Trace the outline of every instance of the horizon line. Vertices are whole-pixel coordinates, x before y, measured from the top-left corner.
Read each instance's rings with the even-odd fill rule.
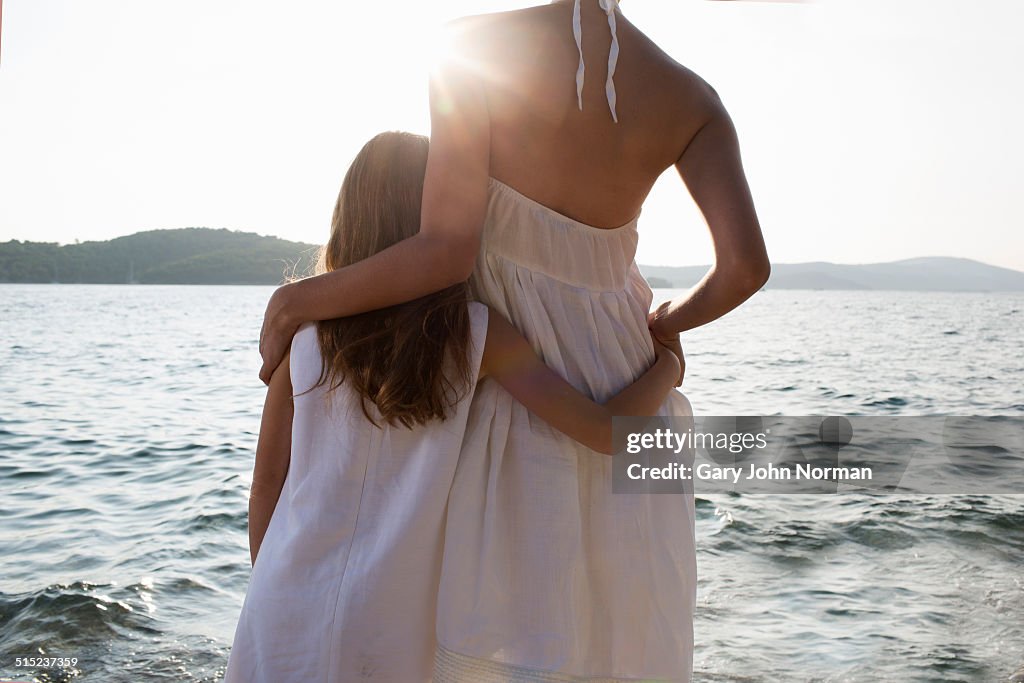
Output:
[[[223,230],[234,233],[251,235],[271,239],[277,239],[318,248],[324,245],[248,230],[222,227],[218,228],[203,226],[188,226],[176,228],[153,228],[138,230],[134,232],[103,239],[89,239],[70,242],[28,240],[10,237],[0,243],[17,241],[22,243],[55,244],[59,247],[74,246],[82,244],[108,242],[150,232],[189,230],[207,230],[218,231]],[[779,261],[769,260],[772,266],[804,265],[821,264],[840,266],[862,266],[885,265],[917,260],[936,260],[941,259],[972,262],[1017,273],[1024,274],[1024,268],[1017,268],[999,265],[973,258],[961,256],[937,255],[920,255],[881,261],[861,262],[846,262],[815,259],[806,261]],[[654,263],[642,263],[637,261],[638,266],[665,268],[711,268],[713,264],[707,263],[674,264]]]

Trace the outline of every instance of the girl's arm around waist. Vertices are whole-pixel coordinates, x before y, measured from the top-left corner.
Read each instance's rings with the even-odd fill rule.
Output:
[[[502,316],[491,309],[489,316],[485,346],[481,363],[481,378],[488,374],[529,410],[556,429],[591,449],[609,455],[613,454],[612,418],[616,416],[643,416],[656,414],[665,398],[675,385],[680,373],[680,364],[676,355],[665,346],[655,343],[657,358],[655,364],[636,381],[603,404],[598,403],[581,393],[543,362],[526,339]]]

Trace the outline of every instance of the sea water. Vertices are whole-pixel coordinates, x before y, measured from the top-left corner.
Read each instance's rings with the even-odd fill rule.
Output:
[[[248,579],[247,498],[264,389],[258,378],[257,338],[268,287],[0,285],[0,681],[218,681],[224,669]],[[875,493],[809,496],[723,494],[697,497],[698,592],[695,681],[1004,681],[1024,663],[1024,496],[890,495]],[[720,321],[682,335],[687,364],[684,388],[698,415],[1024,415],[1024,296],[1017,294],[765,291]],[[76,659],[41,667],[16,667],[17,657]],[[658,290],[656,302],[674,294]]]

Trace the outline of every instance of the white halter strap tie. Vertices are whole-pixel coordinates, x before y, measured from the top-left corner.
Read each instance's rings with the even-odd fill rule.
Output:
[[[608,61],[608,70],[606,84],[606,93],[613,120],[617,123],[616,104],[616,95],[613,78],[617,63],[619,48],[616,27],[615,10],[619,4],[619,0],[599,0],[600,7],[606,12],[611,33],[611,46]],[[581,8],[581,0],[574,0],[573,25],[574,35],[580,57],[576,78],[578,101],[580,112],[583,108],[582,95],[585,71],[582,43]]]

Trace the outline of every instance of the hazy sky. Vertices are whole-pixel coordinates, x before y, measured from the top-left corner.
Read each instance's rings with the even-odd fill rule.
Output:
[[[0,240],[82,241],[108,238],[147,229],[195,226],[226,227],[318,243],[326,239],[337,187],[351,158],[366,139],[385,128],[429,132],[426,97],[427,29],[457,15],[529,6],[538,2],[503,0],[333,2],[248,0],[5,0],[0,65]],[[822,0],[813,4],[718,2],[702,0],[624,0],[622,11],[673,56],[708,80],[720,92],[739,129],[744,157],[773,262],[821,260],[854,263],[933,255],[963,256],[1024,270],[1024,209],[1016,199],[1024,173],[1024,94],[1022,86],[1024,4],[1017,0]],[[638,261],[676,266],[711,262],[708,231],[673,171],[660,180],[643,213]]]

